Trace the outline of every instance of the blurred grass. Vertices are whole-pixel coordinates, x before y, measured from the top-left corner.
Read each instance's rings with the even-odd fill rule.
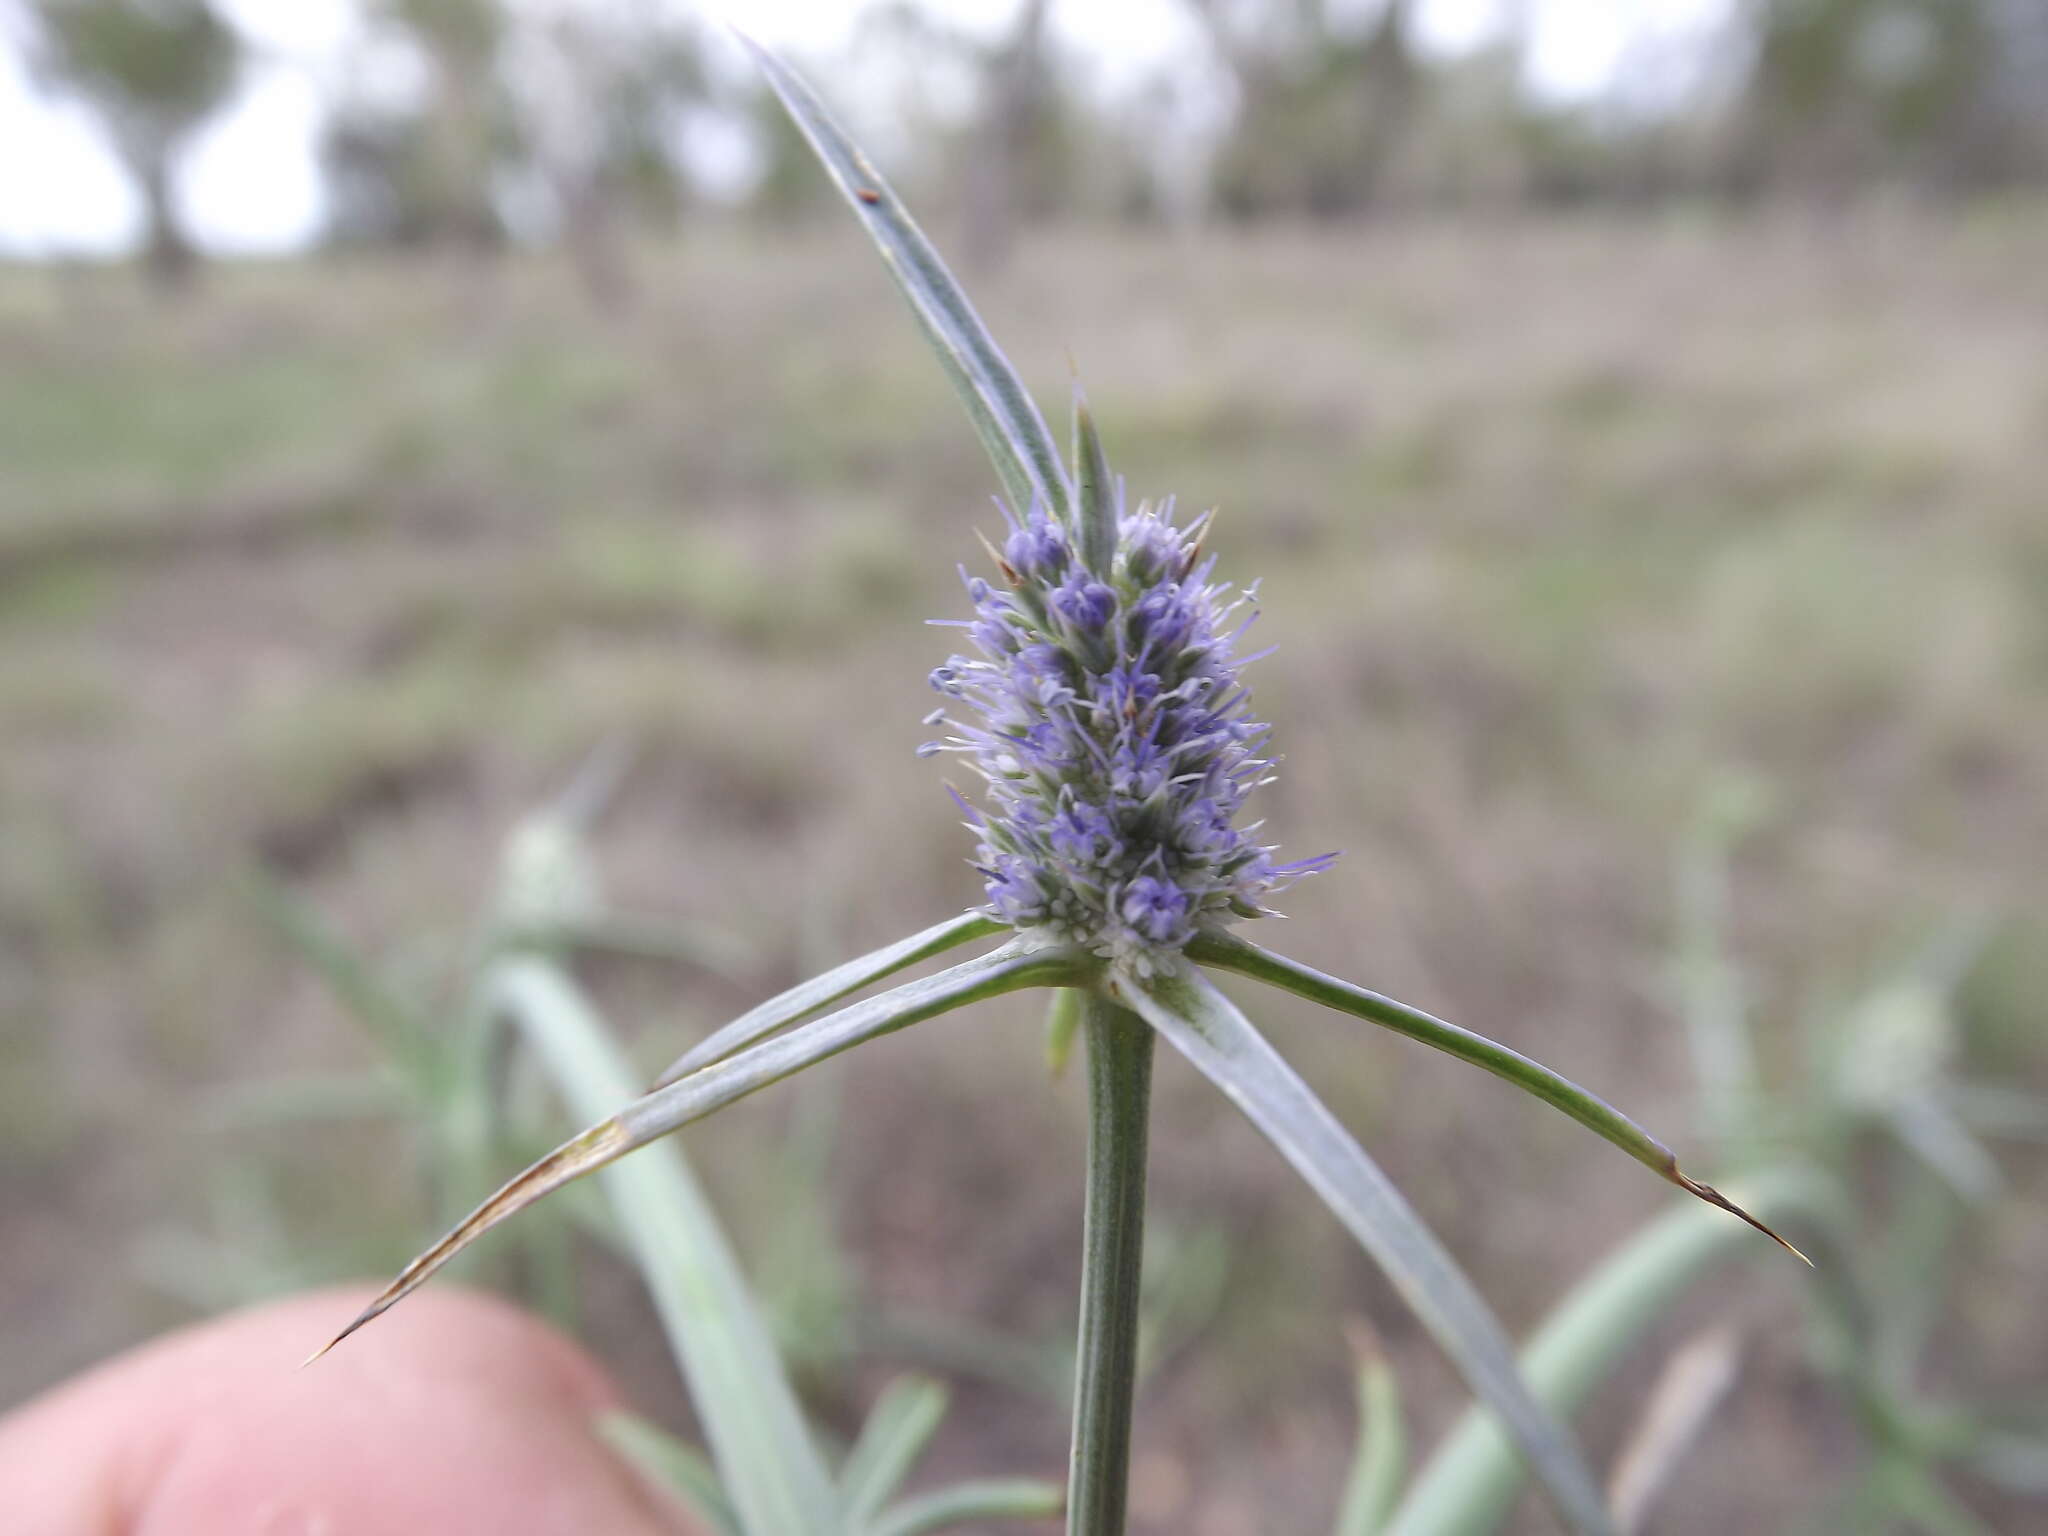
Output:
[[[118,274],[0,274],[0,1292],[10,1320],[0,1403],[181,1313],[116,1256],[211,1215],[224,1144],[196,1123],[192,1096],[227,1082],[362,1059],[334,1011],[221,892],[263,858],[381,949],[472,908],[502,829],[602,736],[624,730],[645,746],[601,849],[624,905],[718,920],[772,956],[760,988],[959,908],[974,892],[939,772],[911,757],[952,613],[991,479],[882,279],[846,240],[705,232],[643,258],[645,302],[617,320],[591,316],[555,267],[332,264],[225,270],[189,309],[145,307]],[[1960,907],[2016,916],[1982,979],[1982,1049],[2017,1083],[2045,1082],[2039,988],[2048,862],[2048,218],[1943,227],[1894,219],[1827,230],[1678,223],[1449,226],[1220,241],[1045,239],[977,297],[1044,397],[1061,399],[1071,350],[1131,491],[1217,504],[1225,574],[1266,579],[1259,698],[1289,759],[1268,809],[1284,847],[1348,857],[1291,899],[1290,950],[1538,1052],[1682,1141],[1683,1042],[1656,979],[1675,923],[1666,876],[1682,830],[1731,767],[1768,784],[1777,810],[1733,871],[1733,940],[1773,1013],[1790,1017]],[[1234,1531],[1341,1478],[1350,1387],[1331,1327],[1362,1307],[1384,1326],[1424,1443],[1456,1399],[1441,1369],[1256,1141],[1173,1072],[1162,1079],[1156,1199],[1239,1244],[1214,1335],[1167,1372],[1144,1421],[1136,1497],[1153,1529]],[[882,1047],[852,1063],[832,1196],[869,1290],[895,1309],[1059,1333],[1078,1233],[1079,1104],[1043,1081],[1031,1019],[1001,1010],[977,1028]],[[1605,1148],[1396,1043],[1268,1006],[1284,1040],[1519,1324],[1657,1201]],[[1778,1528],[1839,1440],[1787,1427],[1798,1364],[1786,1354],[1755,1370],[1672,1531]],[[2025,1300],[2048,1257],[2039,1155],[2025,1157],[1944,1369],[1997,1384],[2048,1379],[2048,1325]],[[409,1248],[426,1219],[387,1154],[356,1176],[331,1147],[292,1170],[294,1201],[333,1227],[336,1253]],[[605,979],[614,1016],[649,1020],[648,1060],[751,999],[715,977],[665,989],[628,973]],[[982,1392],[959,1418],[1030,1473],[1059,1466],[1058,1417]],[[779,1138],[788,1111],[764,1102],[704,1135],[758,1148]],[[709,1173],[745,1247],[750,1191],[737,1156]],[[1639,1379],[1594,1410],[1595,1444],[1610,1443]],[[1764,1321],[1789,1317],[1789,1281],[1742,1302]]]

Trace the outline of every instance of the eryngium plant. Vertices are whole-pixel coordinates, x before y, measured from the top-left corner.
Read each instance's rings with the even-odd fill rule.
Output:
[[[754,46],[767,79],[866,227],[963,401],[1000,478],[1007,531],[989,574],[967,576],[975,659],[954,658],[933,674],[952,735],[930,749],[964,752],[985,783],[983,807],[968,806],[988,903],[792,988],[711,1033],[670,1068],[652,1091],[520,1173],[417,1259],[338,1337],[345,1337],[414,1289],[484,1232],[547,1193],[742,1097],[861,1043],[989,997],[1032,987],[1055,988],[1054,1023],[1087,1031],[1091,1112],[1078,1365],[1068,1503],[1069,1531],[1097,1536],[1123,1530],[1152,1042],[1162,1036],[1226,1094],[1273,1142],[1385,1272],[1521,1450],[1561,1513],[1581,1533],[1611,1530],[1599,1491],[1569,1433],[1526,1387],[1505,1332],[1446,1250],[1375,1164],[1207,973],[1234,971],[1389,1028],[1480,1066],[1559,1108],[1688,1192],[1762,1225],[1680,1170],[1670,1150],[1596,1096],[1507,1047],[1250,943],[1231,931],[1279,887],[1327,861],[1278,866],[1237,817],[1270,766],[1240,678],[1243,601],[1215,582],[1200,539],[1207,520],[1179,528],[1167,505],[1126,510],[1089,413],[1077,400],[1072,469],[1064,464],[1038,409],[933,249],[886,183],[786,64]],[[994,950],[933,975],[813,1016],[915,962],[999,934]]]

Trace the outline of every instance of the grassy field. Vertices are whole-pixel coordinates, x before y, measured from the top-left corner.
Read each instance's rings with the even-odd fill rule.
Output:
[[[254,915],[244,876],[265,864],[374,951],[414,963],[459,940],[509,824],[608,736],[640,747],[600,846],[614,893],[633,909],[729,931],[752,951],[745,980],[616,964],[595,977],[652,1064],[768,987],[976,899],[940,767],[913,758],[950,615],[992,478],[869,253],[841,230],[776,241],[711,231],[643,257],[644,293],[627,314],[594,315],[554,267],[319,266],[222,271],[192,306],[159,311],[116,274],[0,273],[0,1405],[194,1310],[314,1278],[389,1269],[430,1226],[404,1140],[346,1124],[258,1125],[224,1091],[369,1057],[360,1036]],[[1287,758],[1270,825],[1289,854],[1345,853],[1289,901],[1292,951],[1533,1051],[1703,1156],[1669,984],[1675,854],[1707,805],[1738,781],[1766,808],[1733,863],[1735,941],[1777,1070],[1795,1070],[1797,1022],[1893,968],[1957,912],[2002,925],[1972,981],[1970,1052],[1979,1074],[2048,1085],[2048,219],[2009,212],[1950,225],[1500,224],[1242,239],[1047,238],[978,288],[985,317],[1047,399],[1063,399],[1071,355],[1133,492],[1217,505],[1224,574],[1265,579],[1258,700]],[[1081,1092],[1046,1082],[1031,1010],[998,1008],[895,1039],[831,1070],[828,1095],[767,1094],[689,1140],[756,1266],[786,1290],[791,1128],[832,1137],[828,1207],[860,1319],[828,1318],[816,1385],[829,1414],[954,1323],[1055,1340],[1068,1328],[1080,1225]],[[1146,1531],[1318,1530],[1328,1523],[1351,1433],[1342,1320],[1369,1316],[1403,1370],[1424,1440],[1458,1403],[1452,1380],[1384,1287],[1267,1149],[1185,1070],[1162,1069],[1155,1213],[1187,1253],[1227,1251],[1215,1316],[1155,1376],[1142,1409],[1135,1498]],[[1260,1015],[1440,1228],[1511,1323],[1527,1325],[1590,1258],[1661,1207],[1662,1190],[1609,1148],[1488,1080],[1359,1026],[1275,1004]],[[1733,1314],[1752,1339],[1738,1397],[1684,1472],[1661,1532],[1777,1531],[1816,1514],[1852,1447],[1802,1358],[1796,1271],[1766,1261],[1680,1311],[1660,1338]],[[2010,1195],[1968,1231],[1968,1280],[1940,1362],[1955,1387],[2037,1389],[2048,1376],[2048,1157],[2009,1155]],[[1059,1473],[1065,1413],[1030,1391],[969,1381],[939,1459],[948,1470]],[[592,1259],[590,1333],[659,1412],[677,1407],[630,1283]],[[1597,1401],[1587,1436],[1608,1455],[1651,1377],[1656,1350]]]

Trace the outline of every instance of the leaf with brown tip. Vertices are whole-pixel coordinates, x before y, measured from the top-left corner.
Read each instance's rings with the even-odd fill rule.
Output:
[[[1711,1187],[1684,1174],[1671,1150],[1620,1110],[1540,1063],[1486,1037],[1223,932],[1207,932],[1192,942],[1187,951],[1191,959],[1268,983],[1331,1008],[1358,1016],[1480,1067],[1563,1111],[1674,1185],[1742,1219],[1811,1267],[1811,1260],[1774,1230]]]
[[[406,1296],[487,1231],[549,1193],[652,1141],[848,1048],[978,1000],[1027,987],[1066,985],[1086,980],[1098,964],[1079,950],[1014,941],[989,954],[838,1010],[645,1095],[613,1117],[586,1130],[515,1177],[415,1260],[309,1363]]]
[[[605,1165],[638,1146],[616,1116],[587,1129],[516,1176],[415,1259],[337,1335],[303,1362],[309,1365],[411,1293],[483,1233],[536,1202],[550,1192]]]

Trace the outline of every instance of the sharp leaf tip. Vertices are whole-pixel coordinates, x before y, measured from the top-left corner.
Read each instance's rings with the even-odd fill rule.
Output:
[[[389,1306],[389,1292],[376,1299],[331,1339],[307,1356],[298,1368],[304,1370],[323,1358],[341,1343],[376,1317]]]
[[[1709,1185],[1693,1179],[1678,1170],[1674,1163],[1672,1171],[1677,1182],[1690,1193],[1711,1204],[1734,1215],[1760,1232],[1811,1269],[1817,1267],[1805,1253],[1763,1221]]]

